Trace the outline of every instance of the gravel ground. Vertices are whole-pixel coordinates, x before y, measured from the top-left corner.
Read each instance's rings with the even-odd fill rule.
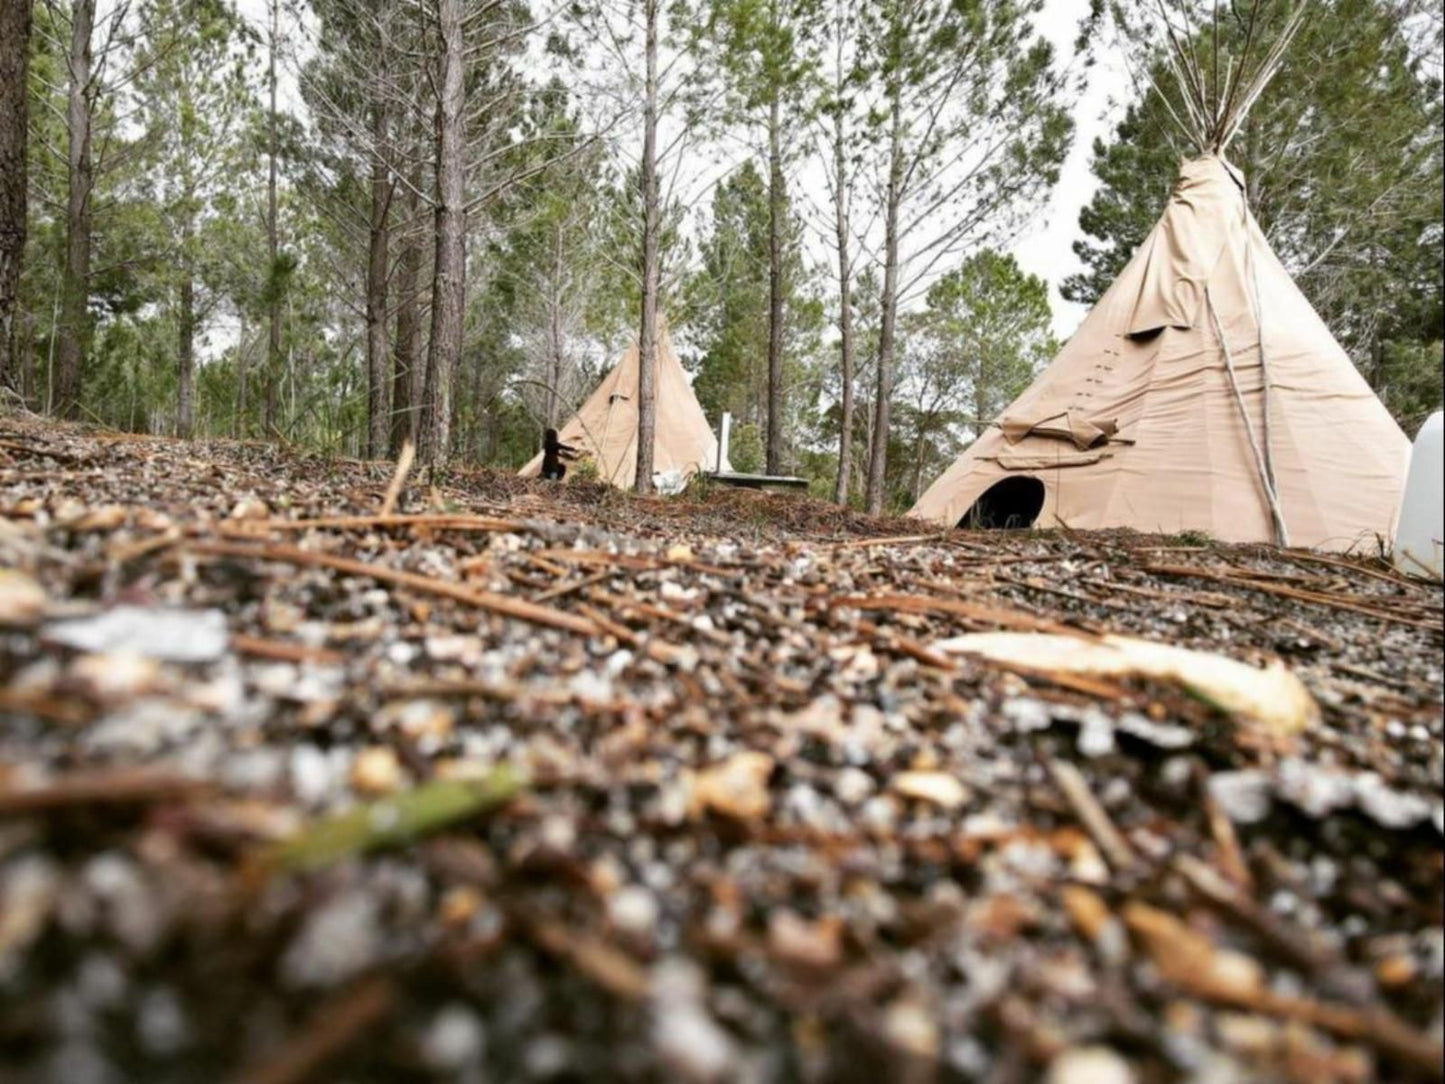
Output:
[[[262,445],[120,437],[0,415],[0,1078],[6,1081],[433,1080],[1253,1082],[1441,1079],[1445,952],[1442,924],[1442,591],[1401,579],[1379,561],[1128,534],[930,532],[911,520],[870,519],[815,501],[714,489],[646,501],[589,484],[550,485],[489,472],[415,473],[391,496],[392,466],[303,457]],[[1135,660],[1110,670],[1079,664],[1099,648]]]

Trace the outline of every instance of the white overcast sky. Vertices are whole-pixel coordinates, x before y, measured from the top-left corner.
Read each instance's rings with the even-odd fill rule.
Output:
[[[1057,291],[1062,280],[1082,267],[1071,248],[1078,235],[1078,216],[1097,186],[1090,169],[1092,141],[1113,126],[1128,95],[1130,83],[1127,67],[1110,31],[1106,32],[1107,42],[1100,46],[1084,95],[1074,108],[1075,136],[1057,188],[1037,221],[1014,246],[1014,254],[1023,267],[1050,282],[1054,315],[1054,331],[1061,339],[1071,335],[1087,312],[1087,307],[1065,301]],[[1088,12],[1089,0],[1047,0],[1040,25],[1062,58],[1071,57],[1079,20]]]

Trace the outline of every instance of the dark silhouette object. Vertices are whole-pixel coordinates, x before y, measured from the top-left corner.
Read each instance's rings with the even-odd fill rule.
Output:
[[[1024,529],[1031,527],[1041,512],[1045,501],[1045,488],[1042,482],[1033,477],[1016,476],[1006,478],[994,484],[979,497],[958,522],[958,527],[968,529]]]
[[[544,456],[541,472],[541,477],[548,480],[559,481],[565,477],[567,467],[563,461],[574,459],[580,454],[578,449],[560,442],[556,429],[547,428],[544,435]]]

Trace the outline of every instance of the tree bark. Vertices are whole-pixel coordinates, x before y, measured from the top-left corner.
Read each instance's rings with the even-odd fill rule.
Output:
[[[67,246],[62,287],[62,306],[55,388],[55,412],[63,418],[79,418],[88,333],[88,293],[90,268],[93,171],[91,137],[92,34],[96,0],[74,0],[68,66],[68,163]]]
[[[452,392],[462,350],[465,262],[464,240],[465,222],[463,159],[465,90],[462,0],[437,0],[440,47],[439,97],[436,118],[436,198],[432,320],[423,396],[424,418],[420,433],[419,450],[427,463],[444,462],[449,452],[452,415]]]
[[[841,412],[838,468],[834,493],[835,502],[847,505],[850,491],[854,418],[854,350],[851,295],[851,270],[849,236],[850,225],[849,218],[846,147],[846,125],[840,101],[838,114],[835,119],[833,149],[836,191],[835,198],[835,224],[838,261],[840,346],[841,352]],[[838,88],[840,99],[842,89],[841,84]]]
[[[420,200],[416,193],[422,181],[419,168],[413,174],[408,188],[405,216],[408,226],[401,239],[402,249],[398,259],[396,336],[392,396],[391,455],[398,456],[405,441],[415,440],[417,427],[416,410],[421,400],[422,354],[423,336],[420,295],[424,255],[422,241],[415,228],[420,209]]]
[[[866,496],[867,511],[872,515],[881,515],[885,498],[887,454],[890,425],[892,384],[896,331],[899,254],[898,223],[903,175],[903,162],[901,152],[901,110],[900,91],[896,86],[892,94],[891,157],[887,195],[885,233],[885,267],[881,301],[881,322],[873,431],[870,452]]]
[[[563,251],[562,229],[559,224],[555,232],[549,320],[549,349],[551,366],[546,415],[547,427],[554,428],[559,425],[561,409],[561,385],[564,374],[564,357],[562,337],[562,299]]]
[[[192,225],[188,208],[184,213],[181,232],[180,281],[177,327],[178,337],[178,373],[176,431],[178,437],[189,438],[193,435],[194,420],[193,393],[194,366],[195,308],[194,272],[191,263]]]
[[[912,487],[912,493],[915,503],[921,494],[922,486],[923,463],[929,432],[929,424],[920,416],[915,442]]]
[[[236,414],[233,427],[233,436],[243,439],[249,435],[247,423],[247,390],[248,368],[246,346],[247,328],[244,310],[240,315],[240,324],[236,350],[236,362],[238,374],[238,390],[236,406]]]
[[[974,389],[974,421],[973,428],[975,441],[982,437],[988,423],[989,404],[992,400],[988,371],[984,357],[980,352],[977,378]]]
[[[769,475],[782,474],[784,397],[783,370],[784,272],[783,265],[783,233],[785,226],[785,183],[782,160],[781,137],[781,104],[775,87],[769,111],[769,317],[766,470]]]
[[[386,454],[389,445],[391,380],[387,314],[389,258],[389,233],[388,220],[392,191],[386,154],[387,119],[380,73],[373,78],[371,203],[366,290],[367,364],[368,380],[368,430],[367,457],[376,459]]]
[[[4,0],[0,5],[0,387],[20,391],[27,382],[22,374],[17,329],[18,292],[25,245],[27,220],[28,52],[31,18],[31,0]]]
[[[18,390],[21,402],[28,409],[35,410],[38,398],[38,369],[35,339],[36,319],[33,312],[22,312],[16,319],[18,378]]]
[[[652,493],[653,485],[656,420],[655,411],[656,341],[658,298],[660,278],[659,258],[659,202],[656,155],[658,82],[657,44],[658,40],[659,0],[644,0],[645,24],[645,70],[643,150],[641,168],[643,207],[643,263],[638,387],[637,391],[638,431],[634,489],[640,494]]]
[[[279,416],[282,323],[279,275],[279,235],[277,178],[278,132],[276,59],[280,0],[271,0],[268,63],[268,87],[269,97],[268,130],[267,236],[269,266],[267,288],[268,310],[268,341],[265,370],[263,376],[263,437],[268,440],[277,432]]]

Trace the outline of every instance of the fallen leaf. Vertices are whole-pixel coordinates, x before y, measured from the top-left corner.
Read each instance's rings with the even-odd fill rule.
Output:
[[[1237,1001],[1264,989],[1263,970],[1255,960],[1236,952],[1216,948],[1210,939],[1170,913],[1136,901],[1125,906],[1123,914],[1126,925],[1143,943],[1160,974],[1168,981],[1197,995]]]
[[[230,518],[234,520],[262,520],[270,517],[271,511],[266,502],[255,496],[248,496],[237,502],[231,511]]]
[[[1087,888],[1077,885],[1065,885],[1061,890],[1062,901],[1072,923],[1079,932],[1091,942],[1097,940],[1111,920],[1112,915],[1106,903],[1098,894]]]
[[[894,775],[890,782],[890,788],[901,797],[928,803],[946,810],[954,810],[966,803],[969,797],[968,789],[955,777],[946,773],[931,771],[906,771]]]
[[[90,654],[78,657],[69,668],[68,677],[94,699],[104,701],[129,698],[156,691],[163,685],[160,665],[156,660],[127,653],[111,654]]]
[[[789,909],[780,909],[773,912],[768,921],[768,936],[769,948],[776,957],[786,962],[804,967],[822,970],[836,966],[842,958],[842,920],[834,914],[812,922]]]
[[[127,509],[119,505],[106,505],[88,511],[66,525],[73,531],[108,531],[120,526],[127,520]]]
[[[453,706],[434,700],[410,700],[393,702],[384,706],[377,714],[374,720],[374,729],[381,731],[396,729],[407,737],[414,740],[425,738],[445,739],[452,731],[457,713]]]
[[[403,780],[402,768],[394,751],[387,747],[370,747],[359,752],[353,762],[351,772],[351,785],[357,792],[370,795],[380,795],[393,793],[401,787]]]
[[[1414,980],[1418,971],[1415,963],[1409,955],[1397,954],[1385,958],[1377,964],[1375,971],[1377,982],[1388,988],[1398,988],[1406,986]]]
[[[93,616],[50,623],[41,634],[47,642],[90,653],[121,653],[180,663],[201,663],[215,661],[224,655],[228,648],[229,634],[225,615],[219,610],[183,610],[122,605]]]
[[[1198,697],[1224,711],[1261,725],[1274,738],[1291,739],[1320,720],[1318,705],[1300,680],[1279,661],[1260,669],[1217,654],[1195,651],[1128,637],[1108,635],[1095,639],[1050,633],[994,632],[964,635],[937,643],[934,648],[945,653],[972,655],[1029,672],[1110,677],[1141,677],[1178,682]]]
[[[37,582],[25,574],[14,569],[0,569],[0,625],[29,627],[37,623],[43,615],[47,601],[46,593]]]
[[[690,812],[695,818],[710,810],[738,820],[755,820],[766,816],[770,808],[770,797],[767,784],[775,763],[772,757],[757,751],[744,751],[733,755],[721,763],[705,769],[697,774],[693,781]]]

